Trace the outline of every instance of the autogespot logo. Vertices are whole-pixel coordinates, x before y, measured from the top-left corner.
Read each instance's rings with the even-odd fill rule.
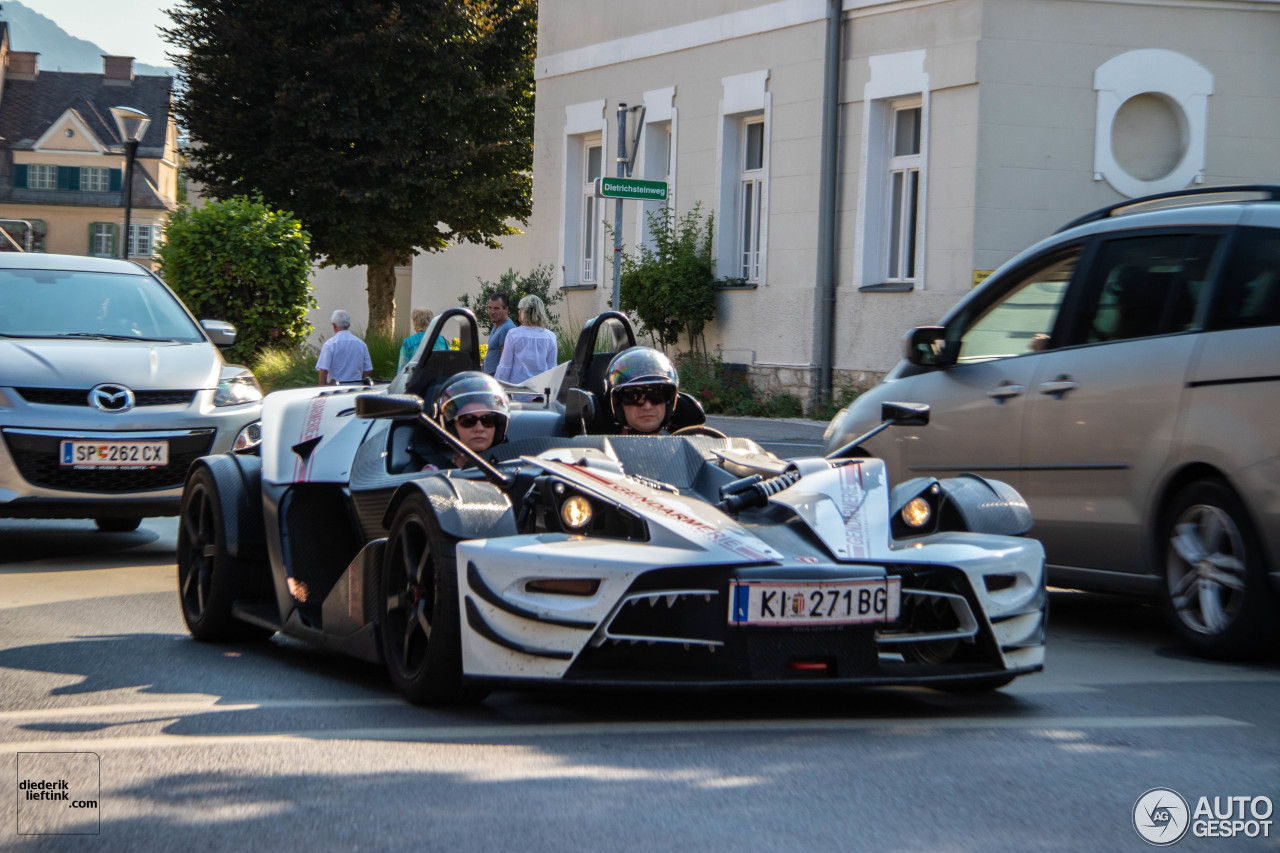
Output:
[[[1154,788],[1144,793],[1136,802],[1133,809],[1133,825],[1138,834],[1147,842],[1156,846],[1169,846],[1179,841],[1186,834],[1189,824],[1189,813],[1187,801],[1174,790],[1167,788]]]

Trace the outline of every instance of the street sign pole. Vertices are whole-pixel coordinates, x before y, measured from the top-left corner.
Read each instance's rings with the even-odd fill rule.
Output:
[[[623,201],[619,197],[615,203],[613,271],[612,310],[621,312],[620,297],[620,265],[622,246]],[[617,178],[624,178],[627,161],[626,142],[626,123],[627,105],[620,102],[617,109],[618,135],[618,151],[616,173]]]

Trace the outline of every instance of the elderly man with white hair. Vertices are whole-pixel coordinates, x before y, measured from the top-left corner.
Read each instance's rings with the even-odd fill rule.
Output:
[[[350,316],[345,310],[339,309],[333,312],[331,322],[335,333],[322,346],[316,366],[319,376],[319,385],[326,385],[362,381],[372,374],[371,358],[366,344],[350,332]]]

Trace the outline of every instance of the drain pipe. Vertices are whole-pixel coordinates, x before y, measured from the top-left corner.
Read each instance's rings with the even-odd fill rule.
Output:
[[[833,342],[836,304],[835,259],[836,254],[835,229],[838,139],[839,129],[839,80],[841,57],[842,0],[827,0],[826,35],[819,182],[819,214],[815,319],[814,328],[819,331],[815,345],[815,360],[819,369],[819,404],[829,404],[833,396]]]

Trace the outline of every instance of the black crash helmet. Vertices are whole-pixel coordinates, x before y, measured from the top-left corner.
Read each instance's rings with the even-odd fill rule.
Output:
[[[498,381],[493,377],[478,371],[468,371],[457,374],[449,380],[437,395],[434,410],[434,417],[452,433],[457,434],[454,421],[466,406],[479,403],[484,408],[472,410],[476,413],[489,412],[498,415],[493,444],[498,444],[504,440],[510,413],[508,397]]]
[[[610,410],[616,423],[620,426],[626,426],[625,414],[622,405],[623,389],[652,390],[660,393],[665,404],[665,414],[660,428],[665,428],[673,416],[679,385],[678,372],[667,356],[653,348],[636,346],[619,353],[609,363],[606,378],[606,393]]]

